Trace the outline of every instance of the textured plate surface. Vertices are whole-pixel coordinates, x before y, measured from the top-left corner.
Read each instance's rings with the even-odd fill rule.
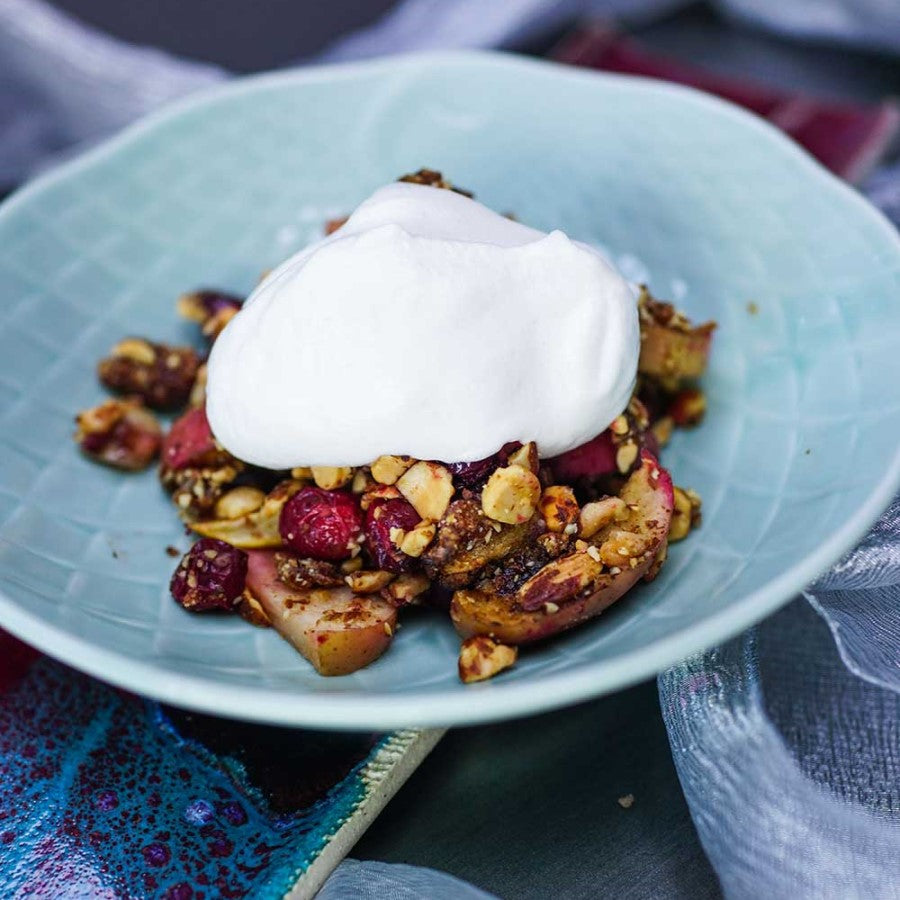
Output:
[[[0,217],[0,624],[48,652],[109,681],[182,705],[271,722],[352,728],[483,721],[561,705],[647,677],[692,651],[724,639],[772,611],[857,541],[890,498],[898,482],[900,431],[900,246],[892,229],[878,214],[773,130],[735,108],[688,90],[494,55],[452,53],[244,80],[167,111],[11,198]],[[348,211],[375,187],[419,165],[438,167],[496,209],[514,211],[529,224],[603,244],[631,277],[647,277],[658,294],[678,299],[692,315],[721,322],[708,380],[708,421],[695,432],[678,435],[664,456],[678,483],[698,488],[705,500],[704,528],[676,547],[659,580],[633,593],[595,623],[524,655],[516,668],[494,682],[465,688],[455,680],[456,639],[448,623],[438,616],[409,614],[390,653],[348,678],[322,679],[273,632],[253,629],[239,620],[187,615],[168,598],[166,586],[173,563],[162,549],[187,543],[152,473],[125,477],[80,459],[69,439],[74,412],[101,399],[93,365],[114,341],[128,332],[182,341],[190,332],[175,320],[172,301],[180,291],[208,283],[247,292],[260,273],[318,234],[323,219]]]

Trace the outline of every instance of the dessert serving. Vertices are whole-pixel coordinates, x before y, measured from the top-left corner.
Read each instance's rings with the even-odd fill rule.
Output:
[[[518,648],[586,622],[661,569],[669,542],[682,539],[700,522],[700,497],[676,486],[658,459],[674,428],[697,425],[706,410],[698,380],[706,368],[714,324],[692,325],[676,308],[632,287],[598,251],[557,231],[546,234],[491,211],[432,171],[422,170],[376,192],[347,219],[326,224],[326,235],[265,276],[248,300],[208,289],[181,296],[177,311],[200,326],[210,354],[127,336],[98,364],[101,382],[120,397],[79,414],[76,441],[87,456],[121,469],[142,470],[159,458],[159,478],[185,525],[198,538],[171,576],[171,595],[188,612],[239,614],[257,626],[272,626],[324,675],[348,674],[387,651],[405,607],[445,608],[462,640],[458,669],[463,682],[483,680],[514,664]],[[179,413],[166,431],[152,411]]]

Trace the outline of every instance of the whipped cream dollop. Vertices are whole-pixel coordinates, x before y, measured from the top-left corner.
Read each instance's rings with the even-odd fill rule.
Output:
[[[228,451],[245,461],[277,470],[301,465],[362,466],[387,453],[448,462],[477,460],[493,454],[507,441],[536,441],[542,456],[553,456],[582,444],[604,429],[626,407],[635,381],[639,351],[639,329],[635,297],[628,283],[598,251],[557,231],[546,234],[510,220],[454,191],[398,182],[375,191],[335,233],[297,253],[264,279],[214,344],[208,365],[207,413],[214,435]]]

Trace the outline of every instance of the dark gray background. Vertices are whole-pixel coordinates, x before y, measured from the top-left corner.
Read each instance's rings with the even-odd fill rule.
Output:
[[[504,724],[457,730],[447,735],[354,849],[355,857],[412,863],[446,870],[506,898],[549,897],[707,898],[720,896],[717,883],[699,845],[674,771],[659,710],[655,683],[647,682],[619,694],[560,712]],[[247,0],[231,3],[220,0],[155,0],[151,3],[127,3],[120,0],[56,0],[59,6],[127,40],[157,46],[243,72],[277,67],[317,52],[336,36],[374,20],[392,0],[344,0],[326,3],[291,0]],[[869,99],[900,93],[900,66],[887,58],[828,47],[803,47],[730,25],[699,4],[657,23],[633,29],[650,46],[713,69],[825,95]],[[526,50],[546,53],[559,34],[544,36]],[[632,809],[621,809],[616,799],[631,792],[636,797]]]

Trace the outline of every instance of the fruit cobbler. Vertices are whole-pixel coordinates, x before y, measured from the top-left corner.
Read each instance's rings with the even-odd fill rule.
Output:
[[[276,471],[238,459],[216,440],[206,414],[207,351],[241,309],[243,299],[217,290],[200,290],[180,297],[177,312],[198,325],[207,349],[170,345],[139,337],[125,337],[97,367],[102,384],[119,396],[78,415],[75,441],[89,458],[125,470],[143,470],[158,461],[159,482],[196,541],[175,568],[170,587],[173,600],[193,614],[238,614],[257,627],[272,627],[324,675],[345,675],[373,661],[390,647],[405,607],[430,607],[447,611],[460,637],[459,674],[464,683],[486,679],[515,664],[518,648],[588,621],[643,581],[654,580],[665,562],[668,544],[685,538],[700,523],[701,501],[695,492],[675,486],[659,458],[674,429],[695,427],[705,415],[706,400],[697,382],[707,366],[714,324],[694,325],[670,304],[656,299],[643,286],[637,299],[640,342],[636,385],[626,408],[611,422],[596,422],[599,433],[584,444],[547,459],[535,442],[508,442],[484,459],[467,461],[384,455],[358,466],[304,466]],[[432,171],[422,170],[400,180],[469,196]],[[174,421],[165,429],[156,412],[175,413]],[[324,227],[331,234],[343,224],[335,220]]]

